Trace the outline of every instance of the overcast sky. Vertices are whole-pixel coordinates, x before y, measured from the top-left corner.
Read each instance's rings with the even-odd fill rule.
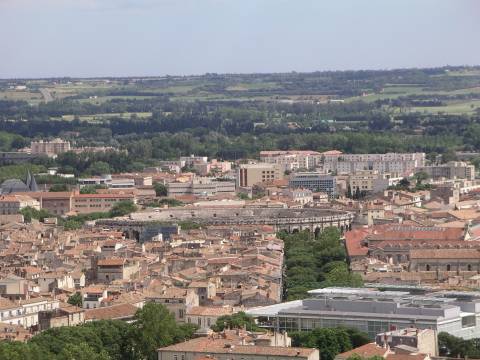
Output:
[[[127,76],[179,74],[275,72],[441,66],[445,65],[480,64],[480,0],[0,0],[0,78],[67,76]]]

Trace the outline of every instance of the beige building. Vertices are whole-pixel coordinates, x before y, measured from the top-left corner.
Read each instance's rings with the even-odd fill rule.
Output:
[[[40,205],[38,201],[31,197],[26,195],[0,195],[0,215],[9,215],[18,214],[20,210],[26,207],[30,207],[40,211]]]
[[[63,215],[68,213],[72,210],[73,202],[73,192],[29,192],[28,195],[38,201],[41,209],[45,209],[47,211],[51,214],[56,215]]]
[[[195,339],[174,345],[158,349],[158,360],[195,360],[199,358],[205,358],[209,357],[219,360],[289,360],[287,359],[319,360],[319,353],[318,349],[308,348],[301,348],[277,346],[239,345],[232,343],[231,339],[204,337],[200,337]]]
[[[348,176],[348,184],[352,192],[352,193],[358,189],[359,191],[374,192],[381,192],[385,190],[389,187],[397,184],[402,178],[389,173],[380,173],[375,170],[363,170],[357,171],[355,173]]]
[[[97,261],[96,272],[98,282],[109,283],[116,280],[129,280],[133,277],[139,273],[140,268],[138,262],[132,261],[128,261],[122,258],[111,258],[107,259],[101,259]]]
[[[480,273],[480,249],[463,249],[449,248],[447,249],[420,249],[410,250],[409,258],[410,262],[410,271],[427,272],[442,272],[450,275],[455,274],[459,274],[465,272],[469,272]]]
[[[136,203],[136,199],[134,195],[130,194],[76,194],[73,196],[72,207],[72,211],[81,214],[96,212],[106,212],[110,210],[117,203],[123,201],[131,201]]]
[[[197,334],[205,335],[211,332],[211,326],[215,324],[218,318],[222,316],[232,315],[234,312],[231,306],[216,307],[202,306],[197,306],[189,309],[186,315],[187,323],[197,325],[198,327]]]
[[[0,279],[0,297],[7,298],[12,301],[17,300],[24,299],[28,297],[28,282],[26,279],[10,274],[4,278]]]
[[[70,142],[62,140],[57,138],[51,141],[42,141],[44,140],[36,141],[31,141],[31,153],[33,154],[46,155],[50,157],[54,157],[59,154],[70,151],[71,149]]]
[[[224,194],[235,194],[235,182],[231,181],[214,181],[210,178],[204,177],[195,177],[191,181],[181,182],[171,182],[166,185],[169,197],[181,196],[185,195],[204,196],[212,196]]]
[[[60,307],[52,310],[40,311],[38,315],[39,329],[41,331],[51,328],[66,326],[73,326],[81,324],[85,322],[85,313],[84,309],[74,306],[66,304],[66,305]]]
[[[0,323],[3,323],[22,326],[27,329],[38,324],[38,315],[40,311],[51,310],[59,308],[59,301],[41,297],[23,300],[14,303],[6,299],[0,297]]]
[[[199,305],[199,299],[197,294],[193,289],[173,288],[168,288],[160,294],[152,294],[147,296],[146,300],[164,305],[167,309],[175,315],[175,320],[178,322],[185,322],[186,315],[188,310],[194,307]]]
[[[241,164],[237,170],[237,187],[251,187],[256,184],[260,183],[271,182],[271,181],[283,179],[284,171],[282,166],[278,164],[260,163],[256,164]]]
[[[446,164],[430,166],[419,167],[416,172],[424,172],[428,174],[430,178],[436,179],[440,178],[453,179],[458,179],[475,180],[475,166],[464,162],[451,161]]]
[[[320,153],[314,151],[290,150],[285,151],[260,151],[260,161],[265,162],[263,163],[277,164],[282,166],[283,170],[311,169],[314,169],[320,159]]]

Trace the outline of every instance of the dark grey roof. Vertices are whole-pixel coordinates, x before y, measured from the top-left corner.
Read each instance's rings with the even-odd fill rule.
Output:
[[[17,192],[27,192],[30,190],[29,189],[24,182],[18,179],[8,179],[3,182],[1,186],[1,193],[3,194],[7,194]]]

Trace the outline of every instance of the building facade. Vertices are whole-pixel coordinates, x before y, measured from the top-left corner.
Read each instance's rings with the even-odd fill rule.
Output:
[[[336,180],[333,176],[320,173],[316,172],[301,172],[292,174],[289,180],[289,188],[299,188],[308,189],[314,192],[318,192],[327,193],[331,199],[336,196]]]
[[[476,338],[480,336],[480,295],[476,293],[439,291],[417,295],[404,291],[380,291],[371,289],[353,288],[326,288],[310,291],[311,298],[247,310],[247,314],[256,318],[260,326],[279,331],[306,331],[316,328],[333,327],[342,326],[355,328],[367,333],[372,340],[378,333],[411,327],[447,332],[452,335],[466,339]]]
[[[55,139],[51,141],[46,141],[42,140],[38,141],[31,141],[31,154],[45,155],[50,157],[54,157],[62,153],[67,152],[71,150],[71,146],[69,141],[67,141],[60,139]]]
[[[242,164],[238,167],[237,172],[237,187],[251,187],[256,184],[261,183],[271,182],[275,180],[283,179],[283,175],[284,171],[282,166],[277,164],[263,163],[256,164]]]

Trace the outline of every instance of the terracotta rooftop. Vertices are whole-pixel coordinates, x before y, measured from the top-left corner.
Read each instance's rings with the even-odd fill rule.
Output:
[[[389,350],[381,347],[379,346],[375,343],[369,343],[346,352],[337,355],[338,358],[347,359],[353,355],[357,354],[358,355],[363,358],[370,358],[374,356],[377,356],[384,357],[385,355]]]
[[[117,258],[113,258],[109,259],[104,259],[98,260],[98,265],[101,266],[120,266],[124,264],[125,263],[125,259]]]
[[[200,316],[218,316],[231,315],[233,312],[232,308],[228,307],[215,307],[199,306],[195,306],[197,307],[193,307],[187,311],[187,315]]]
[[[410,250],[410,259],[452,259],[450,260],[459,259],[480,259],[480,250],[478,249],[475,250],[471,249],[426,249],[422,250]]]
[[[300,358],[307,358],[317,349],[308,348],[286,347],[267,346],[239,345],[231,344],[231,341],[226,339],[215,339],[200,337],[189,341],[162,348],[157,351],[174,352],[189,352],[213,354],[243,354],[252,356],[256,355],[263,356],[278,356]]]
[[[86,310],[85,313],[85,320],[104,320],[111,319],[109,320],[129,318],[134,316],[138,308],[133,305],[129,304],[119,304],[112,306]]]

